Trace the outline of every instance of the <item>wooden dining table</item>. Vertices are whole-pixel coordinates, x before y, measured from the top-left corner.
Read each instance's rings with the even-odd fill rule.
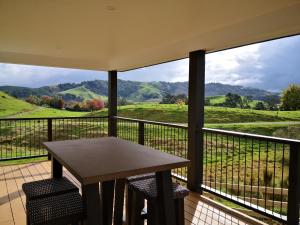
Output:
[[[152,148],[114,137],[103,137],[99,138],[46,142],[44,144],[52,157],[52,176],[56,178],[63,176],[63,166],[82,184],[82,194],[85,214],[88,225],[112,225],[113,213],[114,190],[118,189],[124,193],[123,189],[115,187],[118,181],[124,181],[127,177],[155,172],[157,184],[158,201],[160,202],[160,213],[159,217],[163,225],[175,225],[175,208],[173,199],[171,170],[175,168],[184,167],[188,165],[189,161],[185,159],[156,150]],[[124,212],[114,212],[114,216],[119,217]],[[121,223],[120,219],[115,218],[114,224],[117,225]],[[124,184],[124,182],[119,183]]]

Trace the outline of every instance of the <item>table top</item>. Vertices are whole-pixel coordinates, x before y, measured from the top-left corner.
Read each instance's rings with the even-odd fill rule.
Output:
[[[114,137],[104,137],[100,138],[72,140],[65,141],[45,142],[44,144],[53,157],[61,163],[65,167],[83,184],[89,184],[117,179],[125,178],[130,176],[153,172],[164,171],[186,166],[188,165],[189,160],[165,153],[146,146],[141,145],[128,141]]]

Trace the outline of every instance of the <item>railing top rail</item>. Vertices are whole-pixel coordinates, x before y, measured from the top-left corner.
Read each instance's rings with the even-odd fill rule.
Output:
[[[287,144],[300,144],[300,140],[293,139],[289,139],[276,137],[267,136],[254,134],[245,133],[233,131],[222,130],[218,129],[206,128],[202,128],[204,132],[205,131],[226,135],[239,136],[239,137],[250,138],[267,141],[280,143]]]
[[[115,118],[129,121],[136,122],[142,122],[144,123],[157,125],[168,126],[172,127],[179,128],[187,129],[188,127],[185,125],[176,124],[172,123],[159,122],[146,120],[136,119],[124,117],[115,116],[117,117],[113,117]]]
[[[84,119],[101,118],[108,118],[108,116],[83,116],[81,117],[40,117],[24,118],[0,118],[0,121],[5,121],[22,120],[39,120],[56,119]]]

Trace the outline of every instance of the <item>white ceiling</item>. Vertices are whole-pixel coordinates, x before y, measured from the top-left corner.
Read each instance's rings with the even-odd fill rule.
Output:
[[[210,52],[300,33],[300,0],[150,0],[24,0],[0,0],[0,62],[37,65],[102,70],[126,70],[187,57],[190,51],[202,49]]]

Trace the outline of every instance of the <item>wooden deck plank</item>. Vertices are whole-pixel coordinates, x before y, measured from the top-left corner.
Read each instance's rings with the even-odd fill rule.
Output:
[[[14,224],[14,220],[13,219],[11,206],[9,196],[7,187],[4,175],[4,172],[3,167],[0,167],[0,224],[10,225]]]
[[[22,189],[22,185],[25,181],[18,166],[12,166],[11,169],[12,169],[12,173],[16,183],[22,203],[24,209],[25,211],[26,198],[24,193]]]
[[[9,198],[11,206],[12,212],[13,217],[15,224],[21,225],[26,224],[26,217],[23,205],[19,191],[12,172],[11,167],[4,167],[3,170],[7,188],[9,191]]]
[[[25,207],[25,196],[22,190],[22,183],[37,180],[50,178],[51,174],[51,163],[48,161],[36,163],[0,167],[0,225],[17,225],[26,223],[25,212],[24,205]],[[226,213],[204,202],[202,202],[197,194],[191,193],[185,200],[185,225],[219,225],[223,224],[238,225],[245,225],[245,223],[232,216],[228,213]],[[64,168],[64,175],[80,188],[80,183]]]

